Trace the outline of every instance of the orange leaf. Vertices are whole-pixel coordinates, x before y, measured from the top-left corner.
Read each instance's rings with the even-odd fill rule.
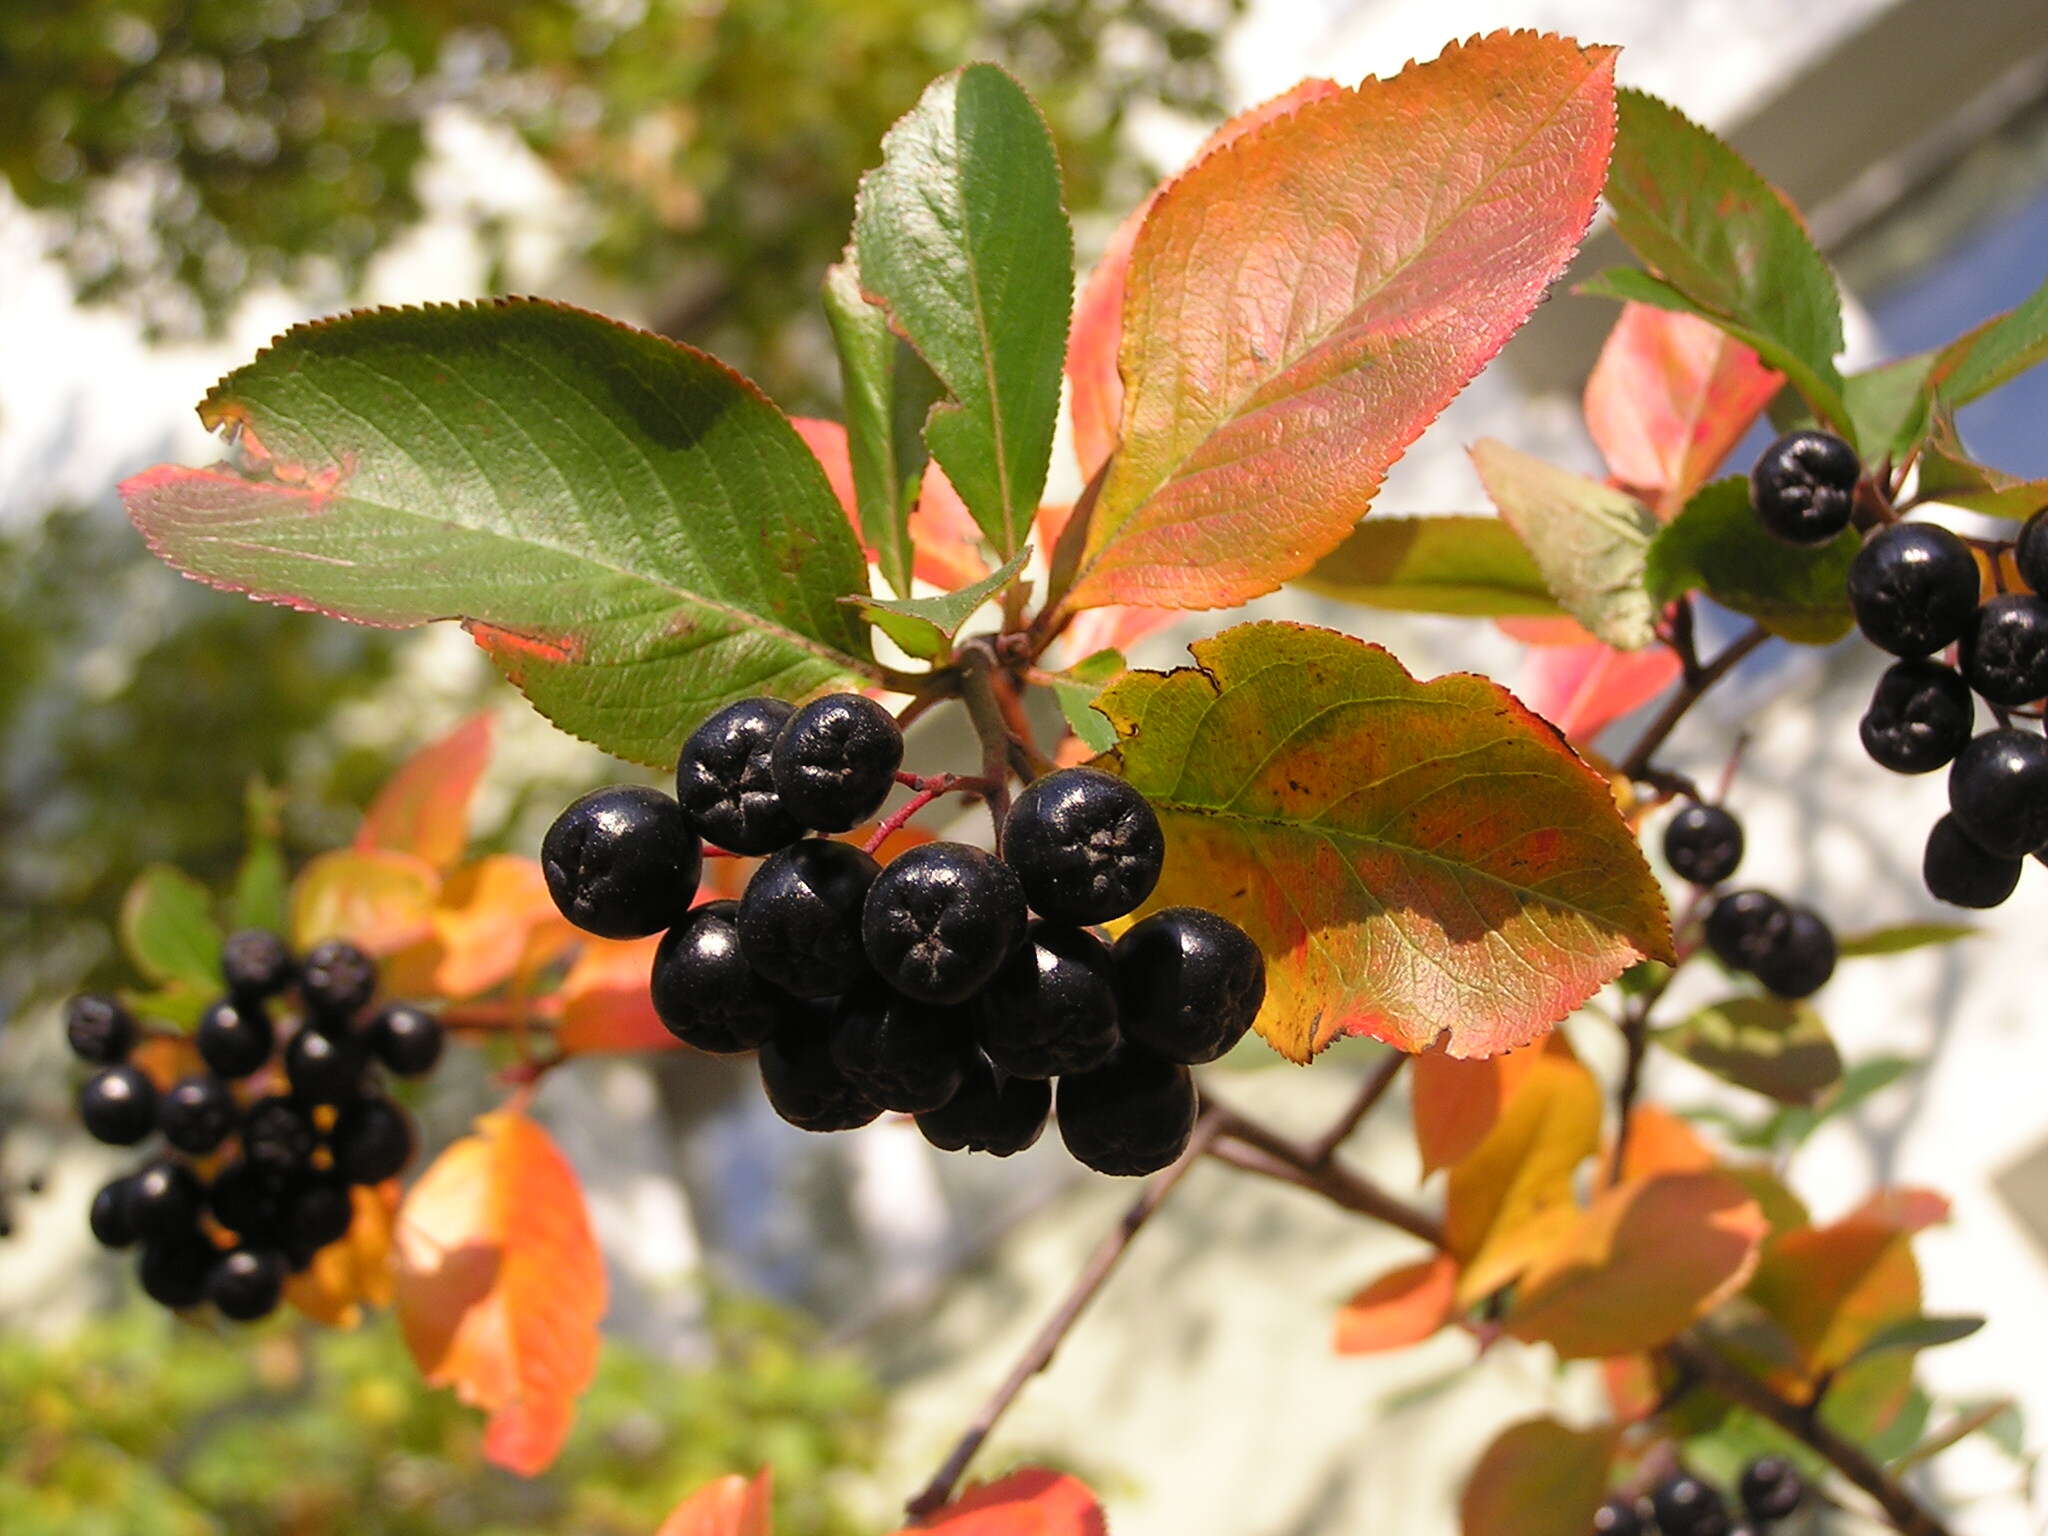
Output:
[[[1521,1275],[1508,1331],[1525,1341],[1549,1343],[1564,1358],[1589,1358],[1649,1349],[1665,1342],[1743,1286],[1754,1269],[1768,1225],[1760,1209],[1739,1184],[1716,1172],[1669,1174],[1617,1187],[1602,1195]]]
[[[1119,447],[1104,478],[1069,604],[1083,608],[1123,602],[1198,609],[1240,603],[1304,572],[1364,515],[1387,468],[1521,324],[1585,235],[1600,191],[1614,128],[1613,51],[1526,32],[1501,33],[1448,48],[1435,62],[1300,103],[1206,156],[1159,193],[1137,237],[1129,263],[1118,365],[1125,385]]]
[[[1662,1400],[1656,1369],[1650,1357],[1641,1353],[1609,1357],[1601,1363],[1603,1384],[1613,1416],[1623,1424],[1639,1422],[1653,1416]]]
[[[548,893],[538,862],[513,855],[493,855],[461,867],[446,879],[432,918],[438,951],[432,979],[432,991],[453,1001],[475,997],[521,974],[529,974],[563,954],[579,936],[561,916]]]
[[[544,1132],[524,1115],[508,1110],[483,1115],[471,1134],[448,1147],[411,1190],[398,1215],[396,1303],[407,1346],[429,1384],[453,1387],[463,1401],[488,1412],[484,1455],[496,1464],[530,1477],[551,1465],[570,1429],[576,1400],[594,1374],[607,1287],[577,1176]]]
[[[770,1469],[763,1468],[752,1480],[736,1474],[716,1479],[685,1499],[665,1520],[656,1536],[771,1536],[772,1490]]]
[[[292,926],[296,946],[302,950],[325,938],[346,937],[374,955],[389,955],[433,936],[433,907],[441,884],[435,867],[415,855],[378,849],[338,849],[317,856],[302,868],[292,889]]]
[[[1661,517],[1671,518],[1712,474],[1783,384],[1783,376],[1763,366],[1753,351],[1704,319],[1634,302],[1624,304],[1585,388],[1584,409],[1588,427],[1616,479],[1650,499]]]
[[[586,939],[556,995],[561,1011],[554,1038],[557,1048],[566,1054],[639,1051],[680,1048],[680,1042],[663,1027],[650,1002],[649,979],[654,955],[660,941],[658,936],[629,942]]]
[[[1776,1321],[1797,1348],[1809,1380],[1844,1364],[1864,1342],[1887,1324],[1918,1314],[1921,1296],[1919,1274],[1907,1233],[1888,1221],[1861,1214],[1826,1227],[1807,1228],[1778,1234],[1767,1245],[1748,1294]]]
[[[1909,1186],[1898,1186],[1878,1190],[1872,1194],[1852,1213],[1852,1217],[1866,1217],[1892,1226],[1900,1232],[1910,1235],[1947,1222],[1951,1213],[1951,1201],[1937,1191]]]
[[[1589,742],[1614,721],[1658,696],[1678,678],[1682,666],[1668,647],[1658,646],[1635,652],[1620,652],[1594,640],[1583,645],[1539,645],[1525,658],[1516,692],[1526,705],[1577,744]]]
[[[1338,1354],[1364,1354],[1403,1348],[1432,1336],[1454,1316],[1458,1266],[1454,1257],[1440,1253],[1426,1260],[1390,1271],[1358,1292],[1337,1312],[1333,1347]]]
[[[1440,1044],[1416,1056],[1411,1066],[1413,1118],[1425,1176],[1460,1161],[1483,1141],[1498,1119],[1503,1107],[1543,1053],[1537,1049],[1525,1049],[1483,1058],[1452,1058]]]
[[[1106,1520],[1096,1495],[1076,1477],[1039,1469],[1023,1469],[988,1484],[972,1486],[945,1507],[895,1535],[906,1536],[910,1532],[943,1532],[947,1536],[1107,1536]]]
[[[846,429],[841,423],[817,418],[791,417],[791,424],[820,463],[834,496],[847,516],[856,536],[860,535],[857,501]],[[875,560],[875,551],[863,544],[869,563]]]
[[[392,1302],[394,1286],[392,1263],[394,1214],[400,1197],[396,1180],[374,1187],[357,1186],[350,1189],[354,1213],[347,1235],[319,1251],[305,1270],[290,1277],[284,1290],[285,1299],[306,1317],[331,1327],[351,1329],[359,1325],[363,1305],[386,1306]]]
[[[414,855],[438,869],[447,870],[459,860],[467,844],[469,804],[492,755],[493,721],[489,712],[470,717],[444,737],[417,752],[396,770],[370,803],[354,843],[359,850],[381,849]]]
[[[1632,1111],[1620,1182],[1625,1184],[1662,1174],[1702,1172],[1714,1168],[1718,1160],[1690,1124],[1656,1104],[1638,1103]],[[1603,1182],[1608,1160],[1602,1158]]]
[[[1510,1425],[1488,1446],[1468,1480],[1460,1500],[1461,1536],[1582,1536],[1592,1528],[1594,1514],[1603,1499],[1620,1432],[1613,1425],[1577,1431],[1544,1416]]]

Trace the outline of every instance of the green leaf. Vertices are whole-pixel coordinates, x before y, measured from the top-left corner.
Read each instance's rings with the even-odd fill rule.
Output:
[[[1979,1316],[1923,1316],[1903,1319],[1882,1327],[1862,1343],[1846,1364],[1888,1351],[1915,1352],[1948,1344],[1972,1336],[1983,1328],[1986,1319]]]
[[[1833,276],[1785,198],[1723,141],[1664,102],[1637,90],[1618,92],[1618,129],[1605,191],[1619,235],[1648,267],[1701,312],[1727,322],[1772,366],[1783,370],[1825,419],[1847,428],[1834,360],[1843,348],[1840,300]]]
[[[848,598],[868,621],[876,625],[909,654],[927,660],[941,660],[950,653],[954,634],[982,605],[1006,588],[1026,566],[1032,550],[1028,544],[994,573],[967,587],[934,597],[899,599]]]
[[[1696,588],[1734,611],[1753,617],[1774,635],[1803,644],[1829,644],[1845,635],[1854,624],[1846,593],[1847,572],[1861,543],[1855,530],[1844,530],[1836,539],[1816,549],[1796,548],[1772,537],[1753,514],[1745,479],[1734,477],[1704,486],[1657,536],[1648,553],[1646,577],[1650,593],[1663,602]]]
[[[925,440],[1000,558],[1012,556],[1028,537],[1049,465],[1072,297],[1073,252],[1053,144],[1043,119],[1024,90],[999,67],[981,62],[939,78],[884,139],[882,165],[862,180],[853,234],[861,283],[887,307],[896,327],[916,348],[952,397],[930,411]]]
[[[2048,282],[2044,282],[2026,301],[1990,325],[1975,330],[1943,350],[1941,393],[1953,407],[1988,394],[2048,358]]]
[[[1620,650],[1639,650],[1654,641],[1657,608],[1644,584],[1644,559],[1659,525],[1652,511],[1630,494],[1486,439],[1474,445],[1470,454],[1488,494],[1509,528],[1527,548],[1556,601],[1599,639]]]
[[[1324,596],[1378,609],[1466,616],[1555,616],[1561,613],[1528,549],[1501,518],[1480,516],[1404,517],[1373,515],[1362,520],[1348,537],[1293,584]]]
[[[1959,443],[1952,421],[1939,412],[1926,437],[1918,465],[1918,494],[1925,499],[2015,521],[2023,521],[2048,504],[2048,480],[2025,480],[1973,460]]]
[[[1842,1061],[1819,1015],[1808,1004],[1771,997],[1735,997],[1699,1010],[1680,1024],[1658,1034],[1659,1041],[1702,1068],[1730,1082],[1790,1105],[1808,1106],[1842,1078]]]
[[[1098,753],[1106,751],[1115,743],[1115,730],[1108,720],[1094,705],[1104,686],[1128,669],[1125,659],[1118,650],[1104,649],[1093,653],[1063,673],[1054,675],[1051,685],[1069,726],[1086,745]]]
[[[119,930],[124,949],[137,970],[151,982],[166,986],[178,985],[217,990],[223,936],[213,914],[212,897],[202,884],[170,865],[154,864],[142,870],[125,894],[119,916]]]
[[[245,790],[246,848],[237,871],[230,907],[232,924],[237,929],[256,928],[281,933],[287,924],[289,876],[279,838],[283,794],[256,780]]]
[[[2024,1419],[2018,1404],[2010,1399],[1954,1403],[1956,1417],[1892,1464],[1894,1474],[1930,1460],[1972,1435],[1980,1432],[2010,1458],[2024,1461]]]
[[[827,270],[822,296],[838,356],[850,461],[861,528],[891,589],[903,596],[911,594],[914,553],[908,526],[927,456],[920,429],[930,408],[945,393],[942,385],[912,349],[890,329],[886,312],[864,298],[852,252]]]
[[[156,468],[122,487],[129,512],[160,557],[218,586],[371,624],[401,626],[456,616],[541,710],[563,728],[637,762],[672,764],[686,730],[718,706],[754,694],[800,697],[826,686],[876,679],[865,628],[839,597],[868,590],[864,558],[819,464],[785,417],[753,386],[708,355],[578,310],[533,300],[365,312],[293,330],[215,388],[200,411],[207,425],[234,431],[241,461],[208,469]]]
[[[1839,959],[1890,956],[1924,947],[1948,944],[1974,936],[1979,930],[1967,924],[1921,923],[1891,926],[1841,937],[1836,944]]]
[[[1843,381],[1843,396],[1854,438],[1868,458],[1887,453],[1894,461],[1905,459],[1926,434],[1931,415],[1932,393],[1928,380],[1936,355],[1924,352],[1851,375]]]
[[[1790,1106],[1780,1109],[1757,1124],[1746,1127],[1717,1112],[1700,1111],[1694,1118],[1711,1119],[1725,1126],[1735,1143],[1754,1150],[1771,1151],[1802,1145],[1821,1125],[1855,1108],[1912,1072],[1918,1064],[1905,1057],[1883,1056],[1868,1059],[1847,1068],[1837,1086],[1812,1107]]]

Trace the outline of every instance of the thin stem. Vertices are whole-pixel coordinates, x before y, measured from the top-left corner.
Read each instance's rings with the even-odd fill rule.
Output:
[[[1308,1154],[1315,1167],[1327,1165],[1388,1090],[1409,1059],[1408,1052],[1391,1049],[1366,1078],[1353,1102],[1329,1128],[1308,1147]]]
[[[928,777],[899,772],[897,782],[913,788],[915,792],[910,800],[878,824],[862,846],[865,853],[874,854],[889,837],[899,830],[933,801],[950,792],[986,794],[989,782],[981,777],[944,774]]]
[[[1620,764],[1617,771],[1632,780],[1650,766],[1653,757],[1685,715],[1710,688],[1770,637],[1762,625],[1753,625],[1726,647],[1710,662],[1699,668],[1696,676],[1686,680],[1644,731],[1642,736]]]
[[[992,649],[984,643],[972,642],[962,647],[959,655],[961,695],[982,747],[982,777],[989,783],[986,798],[994,822],[996,850],[1000,854],[1001,832],[1009,807],[1008,777],[1011,771],[1011,733],[996,691],[996,671]]]
[[[1221,1139],[1211,1153],[1233,1166],[1309,1190],[1342,1207],[1406,1231],[1438,1249],[1446,1243],[1441,1225],[1432,1217],[1380,1189],[1376,1184],[1332,1159],[1318,1162],[1316,1149],[1304,1147],[1272,1129],[1209,1100],[1210,1112],[1221,1120]]]
[[[927,1486],[905,1505],[910,1518],[921,1519],[948,1504],[957,1482],[1005,1412],[1034,1377],[1049,1367],[1063,1341],[1115,1269],[1135,1237],[1211,1145],[1220,1128],[1221,1117],[1213,1111],[1202,1116],[1185,1151],[1176,1162],[1149,1182],[1090,1256],[1064,1298],[1031,1341],[1001,1385],[972,1420]]]
[[[1617,1125],[1609,1172],[1609,1185],[1617,1185],[1621,1182],[1632,1125],[1633,1111],[1640,1087],[1649,1038],[1651,1013],[1667,992],[1691,951],[1680,949],[1677,961],[1659,981],[1627,1004],[1620,1024],[1627,1052],[1622,1079],[1617,1090]],[[1688,929],[1709,893],[1708,888],[1695,886],[1673,923],[1674,937]]]

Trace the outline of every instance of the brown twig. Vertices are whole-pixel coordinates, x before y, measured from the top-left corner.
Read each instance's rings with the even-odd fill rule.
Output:
[[[1389,1089],[1410,1058],[1405,1051],[1390,1050],[1365,1079],[1351,1105],[1306,1149],[1314,1166],[1321,1167],[1332,1162],[1336,1154]]]
[[[1713,660],[1698,668],[1696,675],[1688,678],[1652,721],[1618,767],[1618,773],[1633,780],[1651,765],[1652,758],[1685,715],[1710,688],[1770,637],[1762,625],[1753,625],[1723,649]]]
[[[972,641],[962,647],[959,656],[961,696],[982,748],[982,777],[989,783],[986,799],[994,823],[996,850],[1000,854],[1001,831],[1009,809],[1008,777],[1012,769],[1011,750],[1013,739],[995,688],[996,669],[992,649],[981,641]]]
[[[1304,1147],[1274,1130],[1211,1101],[1208,1111],[1220,1119],[1220,1135],[1211,1155],[1238,1168],[1301,1187],[1347,1209],[1410,1233],[1433,1247],[1443,1248],[1446,1240],[1441,1225],[1433,1217],[1382,1190],[1379,1186],[1332,1159],[1319,1161],[1316,1149]]]

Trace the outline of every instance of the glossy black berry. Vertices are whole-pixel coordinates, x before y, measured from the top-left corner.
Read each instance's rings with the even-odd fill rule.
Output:
[[[128,1064],[116,1064],[94,1073],[81,1087],[77,1100],[80,1117],[88,1133],[99,1141],[113,1145],[133,1145],[145,1139],[155,1127],[156,1091],[148,1075]]]
[[[2034,733],[2015,729],[1996,729],[1975,737],[1951,765],[1948,786],[1951,809],[1963,830],[1985,851],[2017,859],[2048,844],[2048,740]]]
[[[550,894],[562,914],[579,929],[609,939],[631,939],[662,931],[684,915],[695,895],[701,875],[701,846],[676,800],[650,787],[629,785],[599,789],[579,798],[560,814],[545,835],[542,846],[543,871]]]
[[[887,710],[864,695],[841,693],[815,700],[792,713],[778,736],[770,753],[771,775],[784,810],[802,825],[826,832],[845,831],[874,814],[888,796],[903,758],[902,730]]]
[[[158,1098],[157,1123],[167,1142],[178,1150],[197,1156],[213,1152],[236,1128],[241,1114],[228,1083],[212,1074],[193,1074],[180,1080]]]
[[[192,1307],[205,1300],[207,1284],[218,1251],[198,1232],[186,1232],[172,1238],[145,1243],[138,1261],[138,1276],[144,1293],[159,1304],[177,1311]]]
[[[871,857],[848,843],[808,838],[767,858],[755,871],[739,903],[737,924],[743,952],[751,967],[768,981],[795,996],[813,998],[838,995],[868,972],[868,958],[862,940],[862,907],[880,868]]]
[[[1051,1112],[1052,1086],[1047,1081],[1000,1076],[985,1057],[976,1053],[968,1059],[960,1089],[942,1107],[919,1114],[915,1121],[928,1142],[942,1150],[982,1152],[1005,1158],[1027,1149],[1037,1141]]]
[[[1787,904],[1783,923],[1770,929],[1768,939],[1759,946],[1750,968],[1765,988],[1781,998],[1796,999],[1812,995],[1830,979],[1837,961],[1837,947],[1831,928],[1820,915],[1804,905]]]
[[[2020,577],[2030,589],[2039,594],[2048,595],[2048,507],[2035,511],[2027,520],[2015,541],[2013,556]]]
[[[1652,1489],[1651,1502],[1660,1536],[1726,1536],[1730,1523],[1725,1503],[1718,1492],[1695,1477],[1681,1472]]]
[[[1107,1064],[1088,1072],[1063,1076],[1057,1083],[1055,1111],[1063,1141],[1073,1158],[1100,1173],[1122,1176],[1145,1175],[1170,1165],[1186,1149],[1197,1115],[1197,1101],[1192,1075],[1187,1067],[1126,1040]]]
[[[914,1114],[935,1109],[952,1099],[961,1086],[969,1059],[976,1053],[974,1006],[930,1004],[899,996],[872,980],[843,995],[834,1006],[830,1049],[835,1064],[860,1094],[881,1110]]]
[[[2023,866],[2023,860],[1986,852],[1969,837],[1951,813],[1935,823],[1926,842],[1922,870],[1925,887],[1935,898],[1954,905],[1976,909],[1988,909],[2002,904],[2016,888]]]
[[[184,1163],[161,1158],[144,1166],[126,1180],[126,1214],[135,1234],[147,1241],[159,1241],[195,1230],[205,1204],[205,1190],[194,1173]]]
[[[1026,923],[1025,897],[1017,878],[1006,864],[981,849],[955,842],[937,841],[910,849],[881,871],[866,895],[861,928],[869,962],[887,983],[906,996],[930,1003],[961,1003],[983,987],[1021,941]]]
[[[1715,886],[1727,880],[1739,865],[1744,851],[1744,836],[1738,819],[1721,807],[1693,802],[1686,805],[1666,824],[1663,845],[1666,862],[1679,877],[1697,886]]]
[[[285,991],[294,981],[294,964],[290,949],[279,935],[266,930],[246,929],[230,935],[223,943],[221,962],[223,979],[231,996],[254,1001],[262,1001]]]
[[[125,1248],[135,1242],[139,1237],[128,1209],[129,1177],[125,1176],[110,1181],[97,1191],[91,1203],[89,1221],[91,1233],[97,1243],[109,1249]]]
[[[1040,920],[1030,923],[1025,941],[1009,958],[983,994],[980,1024],[983,1048],[997,1068],[1012,1078],[1043,1079],[1100,1067],[1113,1055],[1119,1040],[1115,972],[1109,948],[1089,930]]]
[[[432,1014],[412,1004],[393,1003],[380,1010],[372,1019],[363,1036],[364,1043],[379,1062],[400,1077],[424,1076],[437,1065],[444,1047],[444,1032],[439,1020]]]
[[[369,1003],[377,986],[377,971],[374,961],[356,945],[344,939],[328,939],[313,946],[304,957],[299,969],[299,989],[307,1004],[325,1026],[346,1025]]]
[[[294,1096],[309,1104],[337,1105],[353,1098],[364,1073],[364,1051],[352,1033],[330,1033],[304,1026],[293,1035],[284,1052],[285,1075]]]
[[[1103,922],[1135,910],[1156,886],[1164,861],[1164,840],[1156,815],[1142,794],[1118,777],[1089,768],[1070,768],[1038,778],[1021,793],[1004,823],[1003,854],[1023,885],[1029,905],[1042,917],[1083,926]]]
[[[758,697],[735,703],[709,717],[687,738],[677,763],[677,798],[690,822],[705,842],[739,854],[762,855],[788,845],[803,835],[803,826],[784,808],[769,765],[774,743],[795,710],[780,699]]]
[[[1882,676],[1858,729],[1867,754],[1880,765],[1899,774],[1925,773],[1947,765],[1968,742],[1974,725],[1974,705],[1968,685],[1949,667],[1931,660],[1911,659],[1895,662]]]
[[[852,1129],[870,1123],[880,1112],[837,1066],[831,1051],[832,1026],[829,1012],[816,1008],[793,1009],[772,1037],[760,1048],[759,1065],[768,1103],[783,1120],[805,1131],[828,1132]]]
[[[274,1026],[261,1004],[223,999],[209,1006],[201,1015],[195,1038],[198,1054],[209,1069],[223,1078],[237,1079],[251,1075],[269,1061],[275,1044]]]
[[[1767,447],[1750,474],[1751,503],[1766,529],[1779,538],[1799,545],[1816,545],[1832,539],[1848,525],[1853,510],[1854,490],[1862,468],[1851,445],[1828,433],[1804,429],[1784,435]]]
[[[216,1174],[207,1190],[209,1208],[215,1220],[246,1244],[270,1242],[278,1237],[281,1230],[283,1192],[289,1187],[285,1177],[245,1158],[229,1164]]]
[[[1990,703],[2011,706],[2025,705],[2048,695],[2048,597],[2013,593],[1994,596],[1980,605],[1962,634],[1958,660],[1962,675],[1972,689]]]
[[[87,993],[72,997],[66,1004],[64,1015],[67,1042],[72,1053],[81,1060],[104,1066],[124,1060],[132,1048],[136,1035],[134,1019],[117,1000],[107,995]]]
[[[343,1108],[329,1137],[336,1175],[352,1184],[376,1184],[399,1175],[410,1160],[416,1143],[410,1120],[396,1105],[380,1097],[361,1098]]]
[[[302,1172],[309,1164],[318,1142],[317,1132],[308,1107],[286,1096],[274,1095],[256,1101],[245,1110],[240,1135],[244,1160],[272,1177],[282,1177]]]
[[[1257,944],[1236,924],[1214,912],[1198,907],[1173,907],[1152,914],[1122,934],[1115,948],[1115,967],[1122,1033],[1170,1060],[1193,1065],[1212,1060],[1234,1047],[1254,1022],[1265,996],[1265,966]]]
[[[280,1300],[286,1275],[285,1261],[276,1251],[238,1247],[221,1256],[212,1266],[207,1281],[206,1296],[223,1317],[240,1322],[256,1321],[274,1311]]]
[[[335,1177],[314,1176],[296,1181],[283,1190],[275,1205],[279,1234],[285,1243],[294,1248],[314,1252],[346,1236],[353,1221],[353,1201],[346,1183]]]
[[[1746,971],[1753,970],[1757,956],[1772,945],[1789,920],[1789,909],[1780,898],[1761,890],[1747,889],[1722,894],[1709,912],[1703,930],[1709,948],[1731,970]]]
[[[1765,1524],[1773,1523],[1790,1515],[1802,1502],[1805,1490],[1803,1481],[1788,1459],[1780,1456],[1763,1456],[1749,1463],[1740,1475],[1739,1492],[1743,1508],[1752,1520]]]
[[[1966,545],[1947,529],[1929,523],[1902,523],[1880,529],[1865,542],[1849,568],[1848,594],[1860,630],[1871,642],[1896,655],[1908,657],[1928,655],[1958,640],[1976,608],[1981,584],[1977,563]]]
[[[791,1005],[788,995],[773,987],[750,967],[741,948],[738,925],[739,903],[727,900],[702,904],[665,935],[657,949],[650,977],[650,997],[657,1016],[672,1035],[693,1048],[715,1054],[736,1054],[756,1049],[769,1037]]]
[[[1633,1502],[1618,1496],[1604,1502],[1594,1514],[1592,1525],[1594,1536],[1645,1536],[1646,1527]]]

